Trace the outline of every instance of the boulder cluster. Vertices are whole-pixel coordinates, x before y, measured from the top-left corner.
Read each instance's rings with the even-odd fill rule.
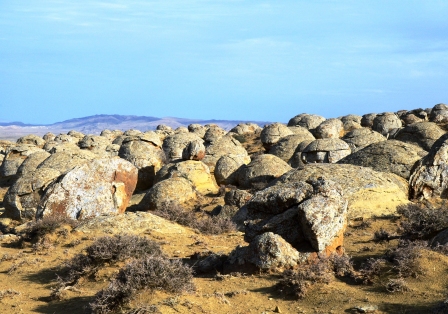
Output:
[[[223,197],[223,203],[212,210],[211,215],[230,217],[243,233],[248,246],[236,248],[226,261],[225,270],[230,271],[244,267],[268,270],[290,268],[316,255],[342,252],[344,231],[349,219],[393,214],[398,206],[413,200],[429,200],[448,197],[448,105],[438,104],[432,108],[374,114],[352,115],[329,119],[313,114],[300,114],[290,119],[287,124],[274,123],[261,127],[253,123],[241,124],[227,131],[214,124],[206,125],[193,124],[175,129],[162,124],[152,131],[126,130],[105,130],[99,135],[85,134],[75,131],[57,135],[48,133],[43,136],[29,135],[19,138],[16,142],[0,141],[0,178],[8,187],[3,203],[5,210],[3,216],[19,221],[39,219],[48,215],[65,215],[74,219],[80,219],[118,214],[126,212],[134,195],[141,195],[134,208],[139,211],[158,211],[168,204],[176,203],[187,210],[193,210],[211,202],[213,198]],[[259,142],[258,151],[252,148]]]

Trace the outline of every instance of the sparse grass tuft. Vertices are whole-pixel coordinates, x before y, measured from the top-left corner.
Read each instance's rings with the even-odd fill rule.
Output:
[[[30,240],[36,238],[41,238],[48,234],[55,232],[59,228],[66,225],[72,228],[72,229],[79,225],[78,221],[63,215],[58,215],[54,214],[56,215],[51,215],[45,216],[41,219],[31,222],[28,227],[24,231],[26,240]]]
[[[402,278],[400,277],[396,279],[389,279],[385,286],[387,291],[391,293],[404,292],[411,290],[409,289],[407,282]]]
[[[401,277],[412,277],[416,278],[420,275],[424,274],[425,270],[420,263],[419,259],[422,255],[422,250],[427,248],[427,243],[423,241],[418,241],[414,242],[403,240],[401,240],[397,248],[390,250],[386,255],[390,262],[394,263],[394,269],[398,272]]]
[[[102,314],[111,312],[130,300],[136,291],[145,289],[150,290],[160,289],[172,293],[177,293],[193,290],[192,279],[193,277],[191,268],[183,264],[178,260],[170,260],[163,256],[145,255],[144,256],[131,262],[121,269],[115,279],[110,283],[108,287],[100,291],[96,294],[95,299],[90,305],[93,312]]]

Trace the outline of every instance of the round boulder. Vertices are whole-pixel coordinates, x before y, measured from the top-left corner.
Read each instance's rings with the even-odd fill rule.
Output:
[[[250,162],[250,158],[247,156],[229,154],[221,156],[217,162],[214,170],[214,174],[216,181],[218,185],[237,185],[237,171],[241,166]]]
[[[335,163],[339,160],[350,154],[351,150],[347,143],[342,140],[338,139],[330,138],[332,139],[317,139],[312,142],[306,147],[302,153],[302,160],[306,163]]]
[[[379,114],[374,118],[373,122],[372,129],[380,133],[385,136],[386,136],[394,129],[398,129],[402,127],[402,123],[398,116],[394,113],[390,112],[386,112],[384,113]]]
[[[289,135],[293,134],[293,132],[285,125],[281,123],[276,122],[268,125],[263,128],[260,135],[260,139],[264,147],[267,151],[276,143],[282,138]]]
[[[418,146],[422,148],[427,151],[429,151],[434,143],[445,133],[438,125],[432,122],[421,122],[417,123],[411,124],[401,129],[394,135],[394,139],[404,142],[413,144]]]
[[[359,128],[361,129],[356,129],[346,134],[342,139],[344,141],[348,144],[352,152],[352,153],[357,151],[371,144],[383,141],[386,141],[386,137],[379,133],[368,128]]]

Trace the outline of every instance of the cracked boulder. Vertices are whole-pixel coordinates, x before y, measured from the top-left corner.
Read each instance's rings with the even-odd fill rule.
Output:
[[[283,161],[288,162],[293,156],[299,144],[305,141],[310,141],[315,140],[314,136],[310,132],[303,128],[300,128],[306,131],[301,134],[294,134],[286,136],[281,139],[274,145],[270,148],[269,153],[278,157],[282,159]]]
[[[96,159],[89,163],[76,167],[48,187],[38,206],[36,216],[38,218],[48,215],[56,214],[65,215],[71,218],[76,219],[124,213],[137,184],[138,172],[137,168],[129,162],[118,157],[106,158]]]
[[[44,150],[34,145],[26,144],[19,144],[21,145],[16,145],[6,148],[5,152],[5,156],[2,163],[0,167],[0,177],[14,177],[16,174],[18,169],[28,156],[36,152],[41,152]]]
[[[216,165],[218,161],[222,156],[231,154],[237,156],[241,157],[245,162],[249,162],[250,158],[245,148],[241,144],[238,140],[229,135],[225,135],[217,139],[212,142],[206,142],[206,154],[202,161],[209,167],[211,172],[213,173],[215,169]]]
[[[268,125],[263,128],[260,135],[260,139],[262,143],[264,148],[268,151],[269,151],[271,147],[275,144],[282,138],[289,135],[293,134],[293,132],[285,125],[281,123],[276,122]]]
[[[334,138],[326,138],[324,139],[317,139],[312,142],[303,150],[302,155],[302,161],[307,164],[312,163],[335,163],[346,156],[351,154],[351,150],[347,143],[340,139]]]
[[[411,197],[415,199],[430,199],[439,197],[444,199],[448,198],[448,134],[445,134],[435,142],[427,156],[421,159],[417,164],[409,180],[411,191]]]

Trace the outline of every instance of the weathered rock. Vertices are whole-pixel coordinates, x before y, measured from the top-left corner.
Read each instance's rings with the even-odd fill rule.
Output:
[[[73,143],[66,142],[62,143],[56,143],[54,146],[52,142],[47,142],[44,147],[45,150],[51,154],[57,153],[60,152],[65,152],[70,154],[74,154],[79,153],[81,149],[77,144]],[[93,156],[95,154],[91,152],[87,153]]]
[[[239,269],[250,270],[250,266],[252,266],[254,271],[258,270],[269,271],[279,271],[291,268],[303,262],[308,258],[308,254],[300,253],[287,242],[282,237],[271,232],[267,232],[257,237],[246,247],[238,247],[230,254],[228,259],[226,262],[224,271],[228,272]]]
[[[66,134],[70,136],[71,136],[80,140],[84,138],[85,136],[86,135],[81,132],[75,130],[71,130]]]
[[[311,197],[313,193],[313,187],[305,182],[302,181],[298,182],[290,182],[283,184],[277,184],[255,193],[251,199],[245,204],[248,209],[248,215],[252,217],[257,217],[260,213],[273,215],[281,213],[294,206]]]
[[[139,130],[133,129],[128,129],[130,130],[126,130],[123,134],[125,136],[139,136],[143,134],[144,133]]]
[[[444,123],[448,122],[448,106],[444,104],[440,103],[442,104],[438,104],[433,107],[429,116],[429,121],[437,123]]]
[[[168,164],[162,167],[157,173],[155,183],[171,178],[175,178],[178,177],[187,179],[193,186],[198,192],[204,195],[209,194],[216,194],[219,188],[218,187],[213,179],[209,169],[207,165],[200,161],[187,160],[189,161],[183,161],[181,162]]]
[[[411,124],[401,129],[395,134],[393,138],[400,141],[413,144],[419,146],[425,150],[429,151],[436,140],[446,133],[436,124],[432,122],[421,122],[417,123]]]
[[[245,148],[241,144],[238,140],[235,139],[231,136],[227,135],[221,137],[217,140],[212,142],[206,142],[206,155],[202,161],[209,166],[211,172],[214,172],[215,167],[217,162],[222,156],[231,154],[238,156],[243,157],[246,162],[248,162],[250,158]]]
[[[156,144],[161,144],[159,138],[150,138],[146,135],[142,134],[138,136],[129,136],[124,139],[118,153],[118,156],[132,163],[138,170],[138,180],[136,190],[140,191],[149,189],[154,183],[156,173],[160,170],[164,163],[165,159],[165,154],[161,148],[161,147]]]
[[[56,136],[55,134],[51,132],[48,132],[44,134],[43,137],[42,137],[45,142],[54,141],[54,140]]]
[[[360,217],[358,216],[366,217],[386,215],[396,213],[396,206],[409,203],[408,198],[409,187],[406,180],[394,174],[390,173],[378,172],[370,168],[344,164],[306,164],[303,169],[294,169],[286,173],[281,177],[271,183],[273,185],[281,183],[306,181],[312,179],[316,179],[320,177],[333,181],[341,187],[344,197],[349,201],[348,210],[348,214],[349,218]]]
[[[364,128],[359,123],[352,121],[348,121],[344,123],[343,124],[343,130],[344,134],[345,134],[354,130]]]
[[[298,168],[303,167],[304,163],[305,164],[302,159],[302,153],[310,143],[314,141],[315,140],[305,140],[299,144],[294,152],[294,153],[288,162],[289,165],[294,168]]]
[[[209,125],[204,135],[204,140],[207,144],[216,142],[224,136],[225,136],[227,132],[223,129],[220,127],[216,125]]]
[[[300,126],[305,128],[309,130],[313,130],[319,126],[324,120],[325,122],[325,118],[321,116],[313,114],[300,114],[296,116],[289,120],[288,125],[289,126]]]
[[[331,118],[324,121],[315,129],[314,134],[316,138],[316,139],[333,138],[337,139],[343,136],[344,131],[343,124],[341,120],[335,118]]]
[[[379,133],[368,128],[361,128],[352,131],[346,134],[342,139],[344,141],[348,144],[352,152],[353,153],[371,144],[383,141],[386,141],[386,137]]]
[[[270,148],[269,153],[278,157],[282,159],[283,161],[288,162],[294,154],[299,144],[305,141],[310,140],[314,140],[314,136],[310,132],[303,128],[307,133],[301,134],[293,134],[282,138],[275,144]]]
[[[375,113],[370,113],[362,116],[361,122],[361,126],[364,127],[371,128],[373,125],[374,119],[376,118],[377,114]]]
[[[106,153],[106,147],[110,145],[112,143],[106,137],[97,135],[85,135],[78,143],[78,145],[81,149],[88,150],[96,154],[101,157],[105,157]]]
[[[195,202],[197,199],[197,195],[190,181],[181,177],[175,177],[164,180],[157,183],[149,190],[139,204],[140,210],[159,210],[170,203],[174,203],[188,209],[194,208]]]
[[[15,176],[19,167],[29,155],[39,151],[43,151],[42,149],[34,145],[26,144],[20,144],[22,145],[17,145],[6,148],[5,157],[0,167],[0,177],[10,177]]]
[[[401,121],[395,113],[387,112],[379,114],[374,118],[373,122],[372,129],[380,133],[385,136],[389,134],[392,129],[397,129],[402,127],[402,123]]]
[[[61,179],[49,186],[39,204],[36,217],[41,217],[53,214],[63,214],[75,219],[122,213],[126,210],[127,206],[136,186],[138,173],[137,168],[129,162],[118,157],[106,158],[96,159],[90,163],[86,163],[73,169],[69,172]]]
[[[262,128],[258,125],[254,123],[240,123],[229,131],[237,134],[242,135],[250,133],[254,133],[261,132]]]
[[[215,179],[218,185],[234,185],[238,184],[237,177],[238,173],[237,172],[241,166],[250,162],[250,158],[247,156],[229,154],[220,157],[217,162],[215,167],[214,172]]]
[[[189,133],[189,132],[188,128],[183,126],[181,126],[177,127],[174,131],[176,133]]]
[[[205,157],[206,151],[205,147],[202,140],[194,140],[189,143],[183,150],[182,155],[182,159],[185,160],[191,160],[200,161]]]
[[[260,135],[260,139],[264,147],[267,151],[282,138],[289,135],[293,134],[293,132],[285,125],[281,123],[276,122],[268,125],[263,128]]]
[[[273,155],[267,154],[263,154],[255,157],[248,165],[242,165],[238,171],[238,184],[243,188],[247,189],[255,187],[261,185],[265,185],[276,178],[280,177],[282,175],[286,172],[292,169],[288,164],[279,158]]]
[[[58,134],[54,139],[55,142],[60,143],[71,143],[76,144],[83,138],[79,138],[65,134]]]
[[[59,170],[48,168],[41,168],[34,171],[26,172],[21,175],[8,190],[4,198],[5,211],[5,215],[16,220],[30,220],[35,218],[38,206],[48,186],[56,180],[61,174]]]
[[[301,203],[298,207],[300,220],[300,226],[304,236],[311,245],[313,249],[319,252],[324,252],[329,255],[343,245],[343,236],[347,222],[347,201],[344,197],[341,187],[331,181],[320,178],[310,182],[313,186],[315,195]]]
[[[172,135],[167,136],[163,142],[162,148],[166,156],[170,161],[174,161],[182,159],[182,154],[184,149],[188,146],[190,142],[197,141],[202,141],[202,139],[195,134],[187,132],[189,133],[176,133]]]
[[[40,164],[51,155],[50,153],[43,151],[37,151],[37,152],[30,154],[23,162],[19,167],[17,170],[17,176],[19,177],[27,173],[35,171]]]
[[[340,119],[343,124],[345,124],[349,122],[353,122],[359,124],[361,124],[362,118],[361,116],[352,114],[351,114],[341,117]]]
[[[436,235],[430,242],[431,247],[435,248],[438,246],[443,246],[448,244],[448,228],[444,230],[443,230]]]
[[[113,157],[118,156],[120,147],[120,145],[113,144],[109,144],[105,149],[106,154],[105,155],[109,157]]]
[[[415,199],[429,199],[439,197],[444,198],[448,198],[448,134],[445,134],[435,142],[428,154],[417,163],[413,171],[409,180],[411,191],[410,196]]]
[[[252,197],[253,195],[245,190],[233,189],[225,193],[224,198],[225,204],[233,206],[240,207],[244,206]]]
[[[199,124],[191,124],[187,126],[189,127],[188,128],[189,132],[193,133],[197,135],[201,138],[203,138],[204,137],[207,130],[205,127]]]
[[[39,165],[36,169],[45,168],[49,168],[57,170],[62,174],[65,174],[70,171],[74,168],[89,162],[98,157],[89,151],[78,149],[77,151],[69,152],[57,152],[52,154]]]
[[[31,134],[29,135],[28,135],[21,137],[17,140],[17,144],[21,145],[24,144],[33,145],[38,147],[41,148],[44,146],[45,142],[45,140],[37,135]]]
[[[338,161],[341,164],[349,164],[366,167],[370,167],[377,171],[392,173],[409,180],[411,170],[417,161],[418,161],[428,153],[418,146],[395,140],[388,140],[374,143]]]
[[[330,138],[326,139],[317,139],[312,142],[306,147],[302,153],[302,161],[305,163],[335,163],[339,160],[350,154],[351,150],[347,143],[342,140],[334,138]]]

